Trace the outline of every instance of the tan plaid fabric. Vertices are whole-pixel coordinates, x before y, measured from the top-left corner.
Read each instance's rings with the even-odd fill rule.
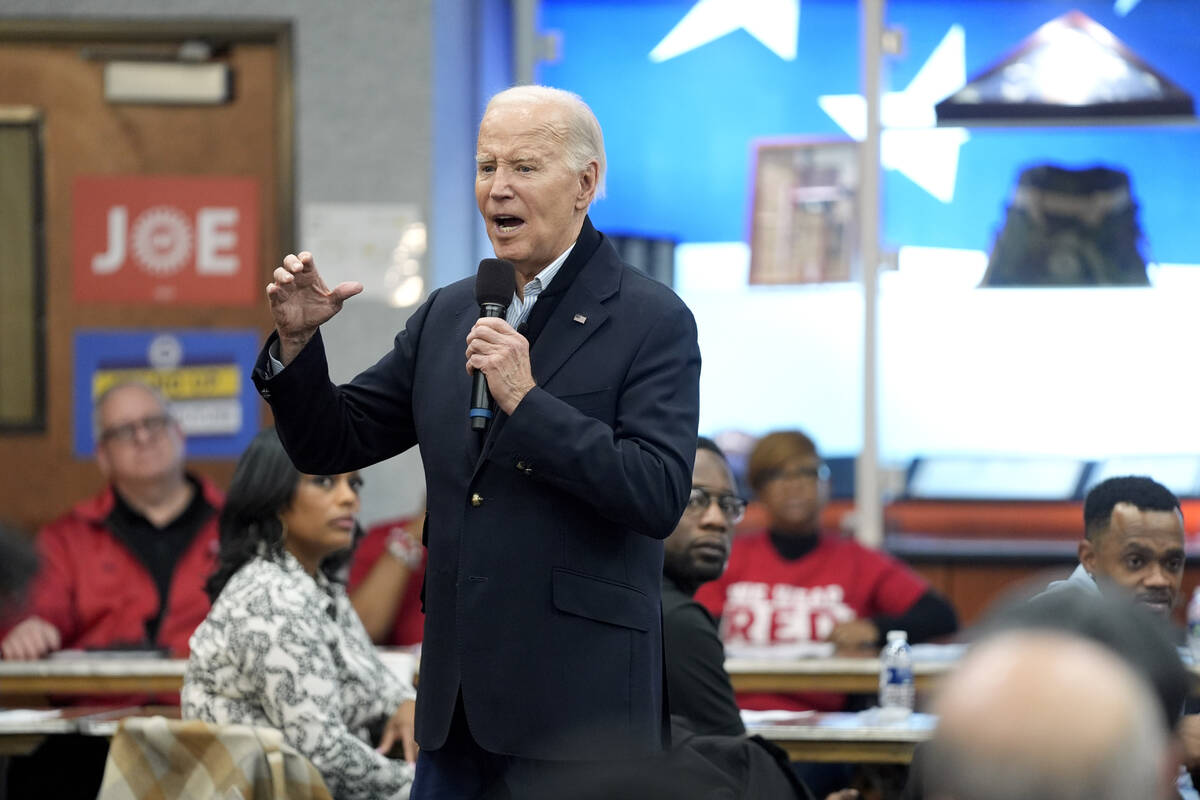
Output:
[[[279,730],[241,725],[214,725],[200,721],[171,720],[160,716],[123,719],[111,745],[98,800],[211,800],[332,800],[320,774],[305,757],[287,744]]]

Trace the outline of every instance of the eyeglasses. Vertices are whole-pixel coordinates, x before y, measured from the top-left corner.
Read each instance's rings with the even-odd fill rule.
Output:
[[[766,471],[762,474],[762,484],[780,480],[800,480],[811,482],[828,480],[830,473],[828,466],[823,463],[817,466],[808,466],[785,469],[780,468]]]
[[[701,487],[693,487],[686,508],[688,512],[695,514],[703,514],[710,506],[714,500],[723,514],[731,524],[736,524],[743,519],[747,504],[745,500],[733,494],[715,494]]]
[[[139,429],[143,429],[148,437],[155,438],[162,434],[172,422],[172,418],[168,415],[157,415],[147,417],[104,430],[100,433],[100,440],[105,443],[115,441],[123,443],[128,443],[134,441]]]

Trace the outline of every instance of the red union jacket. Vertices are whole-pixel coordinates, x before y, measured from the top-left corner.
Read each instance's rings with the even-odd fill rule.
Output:
[[[110,530],[105,522],[115,503],[114,491],[108,486],[97,495],[76,505],[67,513],[46,525],[37,535],[36,546],[40,562],[39,571],[31,585],[28,603],[17,616],[8,618],[2,637],[18,621],[34,614],[48,621],[61,632],[63,649],[99,648],[144,642],[146,621],[155,616],[160,604],[155,582],[143,564]],[[168,649],[172,657],[187,657],[190,634],[207,615],[210,605],[202,586],[214,568],[217,545],[218,514],[214,513],[193,539],[176,568],[155,645]],[[219,511],[224,497],[214,484],[198,477],[205,499]]]

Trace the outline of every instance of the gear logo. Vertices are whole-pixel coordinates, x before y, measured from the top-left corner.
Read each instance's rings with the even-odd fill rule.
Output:
[[[157,206],[142,213],[135,222],[130,235],[134,257],[145,270],[153,274],[168,275],[176,272],[183,267],[192,249],[193,236],[191,226],[187,218],[177,210],[168,206]]]

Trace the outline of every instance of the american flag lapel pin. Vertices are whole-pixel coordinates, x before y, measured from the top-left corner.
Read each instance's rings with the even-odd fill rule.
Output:
[[[578,313],[574,315],[573,320],[575,323],[582,324],[586,323],[587,319],[586,315]]]

